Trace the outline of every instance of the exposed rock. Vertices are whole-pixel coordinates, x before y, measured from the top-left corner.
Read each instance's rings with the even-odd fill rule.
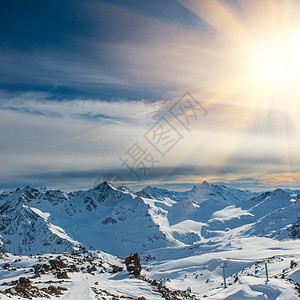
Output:
[[[131,275],[132,273],[135,277],[139,277],[142,269],[142,266],[141,266],[139,257],[137,253],[136,253],[132,255],[130,254],[127,258],[126,256],[125,262],[127,269],[128,270]]]
[[[94,266],[90,266],[87,268],[87,272],[91,274],[94,274],[91,272],[96,271],[97,271],[97,268],[93,265]]]
[[[196,299],[195,296],[195,295],[190,294],[191,291],[170,290],[160,282],[158,282],[155,280],[153,280],[140,276],[140,279],[149,283],[153,286],[155,287],[155,291],[159,292],[162,296],[163,297],[168,300],[178,300],[187,299],[192,300]]]
[[[25,286],[23,287],[30,288],[31,286],[31,282],[28,278],[24,277],[20,277],[19,280],[19,284],[17,285]]]
[[[69,278],[67,272],[66,271],[62,271],[57,273],[57,278],[60,279],[68,279]]]
[[[24,298],[31,299],[34,297],[46,298],[50,298],[48,294],[41,290],[37,287],[31,285],[31,281],[28,278],[24,277],[20,277],[18,281],[14,281],[11,283],[16,284],[16,283],[18,284],[14,287],[9,288],[5,290],[5,294],[9,294],[15,296],[19,296]]]
[[[47,292],[52,295],[59,295],[64,294],[60,291],[62,290],[66,290],[66,288],[57,287],[52,285],[51,285],[47,288]]]
[[[123,271],[123,267],[118,266],[116,265],[112,265],[113,268],[111,272],[109,273],[117,273]]]
[[[296,265],[297,267],[297,263],[293,260],[291,260],[290,263],[290,268],[293,269]]]
[[[74,265],[71,265],[68,269],[69,272],[80,272],[80,270],[77,266],[73,264]]]
[[[105,225],[111,224],[115,224],[118,222],[116,220],[111,217],[107,217],[109,218],[105,218],[101,223]]]
[[[17,291],[13,288],[12,287],[7,289],[6,288],[5,293],[8,293],[12,295],[17,295]]]
[[[92,291],[96,294],[96,299],[108,299],[114,300],[125,299],[134,299],[133,297],[121,295],[120,296],[116,295],[113,294],[106,290],[102,289],[98,289],[94,287],[91,287]],[[101,295],[101,298],[100,297]]]
[[[54,260],[49,260],[49,262],[51,266],[52,269],[56,269],[59,270],[59,269],[67,267],[67,265],[59,258],[58,258]]]
[[[3,266],[3,270],[4,268],[5,270],[10,268],[11,267],[9,263],[5,263]]]

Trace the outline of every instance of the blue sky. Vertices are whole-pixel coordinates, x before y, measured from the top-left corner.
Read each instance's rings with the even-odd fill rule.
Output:
[[[288,51],[289,57],[300,48],[298,26],[298,3],[291,1],[289,6],[277,1],[262,2],[225,0],[221,1],[170,0],[158,1],[135,0],[117,1],[17,1],[3,3],[0,13],[0,140],[0,189],[29,185],[69,189],[90,187],[111,174],[119,174],[130,187],[137,188],[150,184],[177,189],[187,188],[204,180],[244,188],[268,189],[278,186],[300,188],[299,151],[299,114],[298,61],[279,57],[285,50],[279,53],[272,51],[284,44],[293,45]],[[121,160],[136,142],[156,161],[140,182]],[[207,113],[202,110],[188,129],[175,117],[170,114],[170,109],[188,90]],[[170,123],[175,138],[180,137],[167,153],[162,154],[144,137],[162,118]]]
[[[149,84],[146,74],[141,78],[139,72],[154,74],[157,61],[150,65],[132,65],[130,53],[124,53],[126,46],[136,48],[143,44],[156,43],[163,40],[176,42],[182,28],[188,28],[195,31],[204,24],[194,14],[177,2],[172,0],[162,1],[89,1],[22,1],[2,4],[0,25],[1,31],[1,88],[10,91],[40,91],[49,92],[57,98],[94,97],[103,99],[120,98],[126,97],[139,99],[144,97],[148,98],[160,96],[164,92],[174,88],[174,82],[167,80],[163,84],[158,80]],[[137,59],[150,57],[152,53],[147,53],[147,49],[140,49]]]

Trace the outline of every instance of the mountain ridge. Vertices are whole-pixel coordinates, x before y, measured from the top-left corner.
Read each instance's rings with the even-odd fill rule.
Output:
[[[9,251],[23,254],[55,252],[64,250],[68,251],[82,247],[93,248],[105,251],[124,258],[128,253],[136,251],[143,253],[156,249],[168,247],[182,247],[196,245],[210,239],[220,239],[229,238],[233,235],[249,236],[258,235],[281,239],[290,237],[297,238],[299,206],[299,197],[279,189],[260,194],[216,185],[204,182],[185,192],[176,192],[149,186],[135,193],[125,187],[117,187],[110,183],[104,182],[88,190],[82,190],[66,193],[61,190],[36,189],[29,186],[1,196],[0,201],[0,219],[1,223],[0,232],[4,248]],[[291,216],[290,221],[283,217],[285,212]]]

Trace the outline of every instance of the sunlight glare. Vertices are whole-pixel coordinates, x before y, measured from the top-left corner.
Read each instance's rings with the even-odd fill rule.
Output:
[[[265,40],[253,43],[253,46],[249,48],[248,71],[252,80],[260,85],[262,85],[266,88],[287,89],[293,89],[298,82],[300,73],[299,71],[300,67],[300,35],[296,34],[289,37],[283,36]]]

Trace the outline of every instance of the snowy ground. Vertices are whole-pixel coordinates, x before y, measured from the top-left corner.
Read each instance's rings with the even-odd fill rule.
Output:
[[[300,281],[300,241],[279,241],[266,238],[254,237],[233,241],[229,244],[215,248],[213,244],[210,252],[207,248],[201,249],[201,245],[197,250],[190,248],[170,252],[170,259],[158,262],[154,261],[148,267],[149,276],[154,279],[165,278],[165,282],[166,286],[172,289],[179,289],[184,290],[190,287],[192,292],[196,294],[199,299],[207,298],[213,299],[298,299],[300,292],[296,288]],[[227,288],[224,289],[223,269],[221,267],[224,263],[226,264],[225,273]],[[156,258],[156,254],[161,260],[163,251],[152,251],[151,255]],[[265,260],[266,261],[269,281],[266,282]],[[296,264],[291,269],[291,260]]]
[[[130,277],[127,271],[123,271],[116,273],[111,273],[114,264],[124,268],[124,264],[119,260],[102,252],[91,252],[75,256],[68,254],[57,255],[25,256],[17,256],[10,254],[5,254],[1,261],[0,265],[1,269],[0,274],[0,290],[4,291],[9,288],[15,286],[11,283],[21,277],[29,278],[33,286],[37,287],[41,289],[52,285],[66,288],[59,297],[66,300],[109,299],[135,299],[143,295],[147,299],[163,299],[160,294],[154,291],[151,285],[142,280]],[[67,272],[69,278],[65,279],[58,279],[55,274],[55,270],[51,270],[35,278],[33,266],[39,264],[48,264],[49,260],[55,260],[58,256],[67,266],[71,266],[74,262],[80,270],[77,272]],[[4,295],[1,294],[0,299],[23,299],[22,297],[8,294]],[[91,266],[96,266],[96,269],[89,273],[86,269]],[[57,299],[57,295],[48,295],[49,299]],[[36,299],[45,299],[45,297],[37,297]]]
[[[178,290],[185,291],[190,288],[192,294],[196,299],[298,299],[300,290],[297,292],[297,285],[300,281],[300,241],[279,241],[266,238],[254,237],[233,241],[223,249],[207,242],[203,250],[200,244],[198,248],[163,249],[150,251],[142,260],[143,268],[142,275],[147,278],[158,281],[171,290]],[[60,259],[70,265],[74,263],[81,270],[77,272],[67,272],[69,278],[62,281],[56,278],[52,271],[35,278],[31,278],[34,274],[32,266],[38,263],[48,263],[49,259],[55,259],[59,255],[25,256],[16,256],[9,254],[4,255],[0,262],[0,290],[4,291],[10,287],[11,281],[16,280],[23,276],[30,278],[32,284],[40,289],[51,285],[60,286],[67,288],[59,298],[67,300],[108,299],[137,299],[142,296],[149,300],[165,299],[161,293],[155,291],[156,287],[140,279],[130,277],[126,270],[116,273],[111,273],[114,265],[125,267],[123,261],[102,252],[90,251],[75,258],[71,254],[60,255]],[[224,288],[223,269],[219,267],[226,262],[225,273],[227,288]],[[1,299],[23,299],[19,296],[1,295]],[[87,272],[88,267],[94,265],[98,268],[91,273]],[[269,282],[266,282],[265,260],[267,264]],[[7,269],[3,268],[6,263],[11,266]],[[50,299],[58,299],[54,294]],[[189,299],[184,297],[179,299]],[[211,247],[210,251],[206,248]]]

